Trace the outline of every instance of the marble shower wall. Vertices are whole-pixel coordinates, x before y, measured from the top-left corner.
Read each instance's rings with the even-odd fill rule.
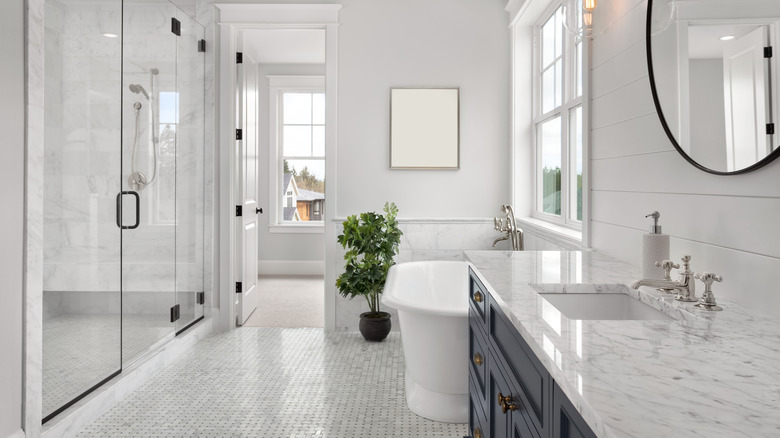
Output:
[[[115,217],[115,196],[120,191],[121,133],[120,84],[121,78],[121,48],[119,39],[104,37],[103,33],[118,31],[121,27],[121,6],[119,2],[94,5],[71,3],[66,4],[52,0],[45,5],[45,108],[43,248],[43,289],[61,291],[118,291],[120,286],[119,266],[120,250],[120,236]]]
[[[44,248],[44,291],[67,293],[72,304],[60,310],[51,307],[69,299],[52,299],[43,313],[52,315],[84,305],[86,311],[95,306],[95,299],[105,292],[124,290],[138,293],[204,290],[204,221],[204,71],[203,54],[197,51],[197,41],[203,37],[204,28],[171,4],[125,4],[123,16],[120,2],[92,4],[46,1],[45,39],[46,63],[46,108]],[[159,169],[153,183],[140,192],[140,227],[123,232],[122,248],[115,216],[117,192],[130,189],[125,178],[135,169],[151,180],[153,169],[151,102],[142,94],[130,92],[129,84],[138,84],[162,104],[155,118]],[[123,224],[133,224],[135,211],[131,196],[125,196]],[[171,17],[176,17],[182,24],[182,37],[171,34]],[[121,34],[124,26],[124,41],[103,34]],[[135,167],[131,165],[134,139],[136,144]],[[139,104],[137,137],[135,103]],[[124,269],[120,271],[120,248]],[[106,311],[104,305],[94,311]]]

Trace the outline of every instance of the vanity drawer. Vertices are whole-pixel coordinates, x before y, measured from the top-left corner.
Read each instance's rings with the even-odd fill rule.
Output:
[[[522,411],[527,418],[527,422],[534,427],[540,436],[548,436],[550,409],[545,407],[550,403],[551,381],[549,374],[519,334],[515,328],[498,307],[495,301],[491,299],[488,307],[489,317],[488,336],[492,347],[500,356],[509,375],[507,376],[512,384],[518,387],[518,395],[527,408]]]
[[[484,406],[481,401],[476,398],[476,388],[470,388],[469,409],[469,436],[472,438],[487,438],[491,436],[487,428],[488,424],[485,413]]]
[[[470,375],[474,382],[474,390],[476,390],[482,403],[486,403],[486,396],[488,360],[488,346],[481,328],[473,323],[469,323],[469,365]]]
[[[471,306],[476,310],[477,314],[484,324],[486,321],[486,306],[488,298],[488,294],[487,290],[477,277],[471,268],[469,268],[469,301]]]

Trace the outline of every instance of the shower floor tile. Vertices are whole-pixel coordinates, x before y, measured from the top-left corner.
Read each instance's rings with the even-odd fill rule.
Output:
[[[391,333],[383,343],[367,343],[358,333],[346,332],[325,333],[321,329],[249,327],[213,335],[197,344],[172,365],[156,374],[140,388],[80,433],[79,437],[325,437],[341,438],[392,437],[416,438],[429,437],[461,437],[467,434],[467,425],[438,423],[417,416],[406,408],[404,389],[404,362],[399,333]]]
[[[119,314],[110,315],[69,314],[50,318],[43,322],[43,412],[45,416],[57,409],[120,369],[121,361],[127,363],[147,351],[155,344],[174,336],[174,326],[168,321],[169,315],[124,315],[121,320]],[[120,323],[124,330],[120,332]]]

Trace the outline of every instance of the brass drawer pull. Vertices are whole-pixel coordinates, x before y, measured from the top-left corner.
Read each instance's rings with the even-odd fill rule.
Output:
[[[483,363],[483,358],[481,354],[479,353],[475,353],[474,356],[473,360],[474,362],[477,366],[481,366]]]
[[[479,427],[478,427],[474,429],[473,437],[476,438],[483,438],[482,432],[481,431]]]
[[[475,302],[480,303],[483,301],[483,295],[481,294],[482,293],[478,291],[474,293],[473,298]]]
[[[498,403],[501,407],[504,414],[508,411],[513,411],[517,410],[517,406],[512,402],[512,396],[504,396],[499,391],[498,398]]]

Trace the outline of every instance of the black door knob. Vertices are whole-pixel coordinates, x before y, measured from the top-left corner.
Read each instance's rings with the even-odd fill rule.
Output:
[[[263,209],[261,208],[256,208],[256,214],[258,213],[262,214],[263,213]]]

